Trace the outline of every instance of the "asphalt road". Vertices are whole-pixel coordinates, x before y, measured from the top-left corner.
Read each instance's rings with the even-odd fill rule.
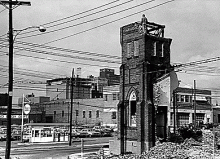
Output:
[[[79,139],[72,143],[70,147],[68,142],[44,143],[21,143],[18,141],[14,141],[12,142],[11,151],[11,157],[19,157],[22,159],[53,159],[67,159],[67,156],[77,153],[81,153],[82,148],[81,143],[81,139]],[[83,151],[84,153],[91,152],[96,152],[104,145],[108,145],[109,141],[109,140],[113,140],[113,137],[104,137],[100,138],[83,138]],[[0,157],[4,158],[5,152],[5,142],[0,142]]]

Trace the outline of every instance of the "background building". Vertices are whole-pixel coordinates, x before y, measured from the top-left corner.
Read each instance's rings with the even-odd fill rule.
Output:
[[[102,120],[102,124],[105,125],[116,126],[117,124],[118,115],[117,106],[118,105],[120,96],[119,91],[120,86],[118,85],[114,85],[112,86],[107,86],[103,88],[103,98],[104,104],[103,113],[101,114]]]
[[[50,101],[50,97],[46,97],[42,96],[34,97],[36,96],[32,93],[33,94],[27,95],[23,98],[25,99],[22,98],[24,97],[19,98],[18,100],[18,104],[21,110],[22,106],[22,104],[23,100],[24,100],[24,105],[27,104],[29,104],[31,108],[30,113],[26,116],[28,116],[28,120],[26,120],[25,119],[24,124],[27,123],[31,122],[32,123],[41,123],[45,122],[46,118],[45,117],[45,110],[43,106],[43,103],[48,102]]]
[[[7,125],[7,115],[8,99],[8,94],[0,94],[0,125]],[[11,119],[11,123],[14,124],[19,124],[20,126],[22,117],[21,107],[17,105],[12,105]],[[26,115],[24,115],[24,121],[27,122],[28,122],[28,116]]]
[[[194,89],[190,88],[185,88],[179,87],[175,90],[176,96],[176,121],[177,127],[186,125],[191,123],[192,125],[194,122],[194,113],[196,113],[196,122],[197,126],[201,123],[205,124],[214,122],[213,121],[212,116],[212,110],[211,95],[211,91],[209,90]],[[171,123],[173,123],[173,113],[170,114],[172,119]],[[195,92],[196,99],[194,99],[194,94]],[[171,107],[171,113],[172,111],[172,109]]]
[[[114,71],[114,69],[104,68],[105,69],[100,69],[100,76],[98,76],[102,79],[107,79],[107,84],[108,86],[115,85],[119,85],[120,81],[120,75],[116,75]]]

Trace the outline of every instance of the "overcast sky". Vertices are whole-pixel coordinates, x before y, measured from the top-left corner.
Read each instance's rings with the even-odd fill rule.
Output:
[[[119,65],[110,61],[117,61],[117,59],[93,56],[87,54],[90,53],[95,53],[121,57],[120,34],[120,27],[140,20],[142,15],[145,14],[149,21],[165,25],[165,37],[172,39],[171,50],[171,63],[184,63],[212,58],[218,57],[220,48],[220,16],[220,0],[175,0],[163,5],[159,5],[168,1],[166,0],[156,0],[126,11],[120,12],[125,9],[147,2],[146,0],[134,0],[129,2],[127,0],[119,0],[111,3],[115,0],[42,0],[31,0],[31,6],[19,6],[13,10],[13,26],[15,30],[23,29],[32,26],[44,26],[48,29],[44,34],[37,35],[36,29],[30,29],[22,32],[16,37],[14,61],[14,72],[24,71],[14,75],[15,82],[28,80],[45,81],[51,77],[53,78],[71,76],[72,68],[82,67],[81,73],[83,78],[89,75],[99,76],[99,69],[105,67],[114,68],[116,73],[119,73]],[[219,88],[219,62],[217,61],[201,65],[202,70],[195,72],[195,67],[190,67],[191,71],[184,69],[178,73],[178,77],[182,84],[193,85],[193,80],[197,81],[197,87],[211,89],[215,91]],[[2,6],[0,6],[0,64],[0,86],[7,83],[7,72],[4,72],[8,63],[8,57],[5,52],[9,50],[1,47],[8,44],[7,41],[3,43],[3,39],[6,39],[8,30],[8,11]],[[21,42],[26,42],[74,50],[83,51],[83,53],[76,54],[65,51],[57,51],[40,47],[27,47],[27,45],[21,45]],[[105,62],[86,60],[80,60],[78,57],[99,59],[98,60],[108,59],[110,62]],[[71,57],[62,57],[47,55],[51,53],[56,53],[75,56],[75,58]],[[31,75],[30,70],[41,76],[36,79],[34,76],[21,76],[26,72]],[[108,3],[112,4],[82,14],[78,14],[92,9]],[[29,93],[33,92],[37,95],[42,94],[42,91],[26,90],[25,93]],[[34,49],[34,51],[17,50],[16,47]],[[21,96],[22,89],[19,89],[19,93],[16,93],[16,97]],[[115,8],[113,6],[118,5],[125,2],[128,2]],[[5,92],[5,89],[0,88],[0,93]],[[131,14],[135,15],[124,18],[122,18]],[[94,11],[99,13],[91,15]],[[110,15],[117,12],[121,13]],[[43,55],[41,51],[45,51]],[[36,85],[32,87],[40,87]],[[62,19],[62,21],[56,21]],[[111,9],[106,8],[112,7]]]

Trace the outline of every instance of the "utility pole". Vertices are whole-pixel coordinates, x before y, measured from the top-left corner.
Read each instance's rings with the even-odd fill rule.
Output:
[[[7,135],[6,146],[5,155],[5,159],[9,159],[10,158],[11,140],[11,119],[12,105],[13,87],[13,42],[14,44],[13,37],[13,22],[12,15],[13,5],[19,6],[20,5],[26,5],[30,6],[31,4],[30,2],[20,1],[14,1],[11,0],[7,1],[0,1],[0,4],[4,5],[9,11],[9,36],[8,34],[9,38],[9,75],[8,96],[8,100],[7,117]],[[7,6],[8,4],[8,8]]]
[[[196,80],[194,80],[194,127],[196,127],[196,121],[197,123],[196,118]]]
[[[70,137],[69,142],[69,146],[71,146],[72,140],[72,120],[73,106],[73,85],[74,71],[74,67],[72,71],[71,84],[71,102],[70,117],[70,130],[69,135]]]
[[[125,132],[125,123],[124,125],[125,120],[124,122],[125,116],[124,118],[125,112],[124,113],[125,109],[125,96],[124,98],[125,94],[125,66],[123,63],[121,67],[122,67],[123,78],[122,76],[123,80],[122,81],[122,102],[120,106],[120,119],[121,117],[120,122],[120,151],[121,155],[124,155],[125,153],[125,136],[124,138]]]
[[[177,92],[173,91],[173,118],[174,130],[174,134],[176,134],[176,93]]]

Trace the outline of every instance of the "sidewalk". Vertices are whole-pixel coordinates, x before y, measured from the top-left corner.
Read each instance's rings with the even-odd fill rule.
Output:
[[[46,145],[52,145],[56,144],[54,145],[59,144],[67,144],[70,142],[65,141],[63,142],[27,142],[23,143],[21,142],[16,144],[19,145],[43,145],[41,144]]]
[[[31,145],[44,144],[48,144],[46,145],[53,144],[67,144],[70,142],[68,141],[59,141],[61,142],[56,141],[54,142],[27,142],[21,143],[23,142],[18,142],[17,145]],[[73,139],[72,142],[72,143],[77,142],[77,143],[82,141],[81,140],[81,139],[85,142],[95,140],[94,138],[76,138],[77,139]]]

